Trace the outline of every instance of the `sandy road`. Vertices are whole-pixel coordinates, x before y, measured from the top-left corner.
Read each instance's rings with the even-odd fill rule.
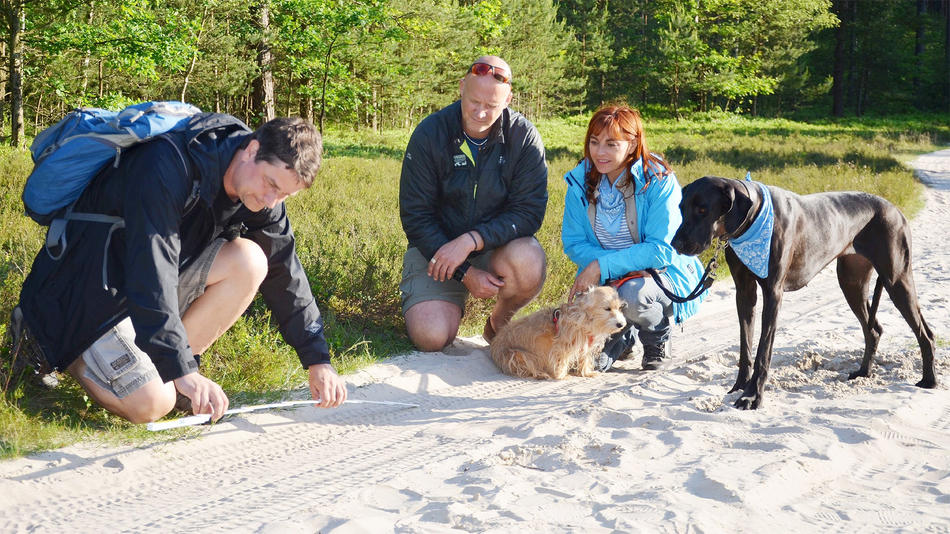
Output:
[[[785,296],[766,407],[754,413],[731,409],[738,335],[730,280],[717,282],[698,316],[674,336],[678,366],[662,373],[643,373],[635,360],[594,378],[551,382],[516,380],[500,374],[488,358],[480,339],[462,340],[444,354],[403,355],[350,376],[352,398],[417,403],[419,408],[351,404],[332,411],[309,408],[237,416],[189,437],[135,448],[84,444],[0,463],[0,532],[176,532],[183,531],[338,532],[549,531],[718,531],[759,528],[820,529],[840,532],[947,531],[950,508],[950,397],[947,392],[950,285],[950,149],[920,158],[915,163],[928,187],[926,209],[913,221],[915,274],[925,317],[942,342],[938,352],[940,388],[927,392],[911,386],[920,376],[919,353],[906,325],[885,297],[880,312],[885,331],[874,377],[850,382],[842,378],[857,366],[863,344],[860,329],[840,294],[833,271],[827,268],[804,290]]]

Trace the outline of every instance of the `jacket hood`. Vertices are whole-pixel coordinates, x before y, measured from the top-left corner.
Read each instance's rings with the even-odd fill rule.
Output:
[[[222,178],[236,151],[253,132],[241,121],[229,115],[209,114],[199,115],[190,125],[191,132],[187,142],[187,148],[198,176],[204,177],[200,185],[200,197],[211,204],[222,186]]]

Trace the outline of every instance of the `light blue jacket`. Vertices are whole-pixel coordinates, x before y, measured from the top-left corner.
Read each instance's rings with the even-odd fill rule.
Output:
[[[630,272],[650,268],[666,268],[665,277],[671,285],[667,287],[678,295],[685,296],[696,287],[703,271],[702,263],[695,257],[682,255],[674,250],[670,243],[681,222],[679,207],[681,189],[673,173],[663,178],[651,172],[650,185],[644,190],[645,183],[642,160],[638,160],[630,167],[637,217],[636,226],[639,236],[639,243],[625,249],[611,250],[603,248],[595,235],[590,221],[584,183],[588,162],[585,160],[564,176],[568,185],[562,224],[562,242],[565,254],[578,266],[578,273],[594,260],[598,260],[601,272],[601,284]],[[694,314],[707,291],[698,298],[684,304],[674,303],[674,321],[680,324]]]

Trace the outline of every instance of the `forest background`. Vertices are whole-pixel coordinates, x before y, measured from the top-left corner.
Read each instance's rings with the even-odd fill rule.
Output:
[[[514,72],[512,106],[537,124],[545,144],[549,171],[549,208],[538,237],[548,254],[548,278],[542,293],[528,310],[562,301],[576,269],[560,249],[565,173],[581,158],[583,133],[591,111],[603,102],[625,101],[644,112],[651,148],[665,154],[682,185],[708,173],[738,178],[751,171],[755,179],[803,193],[854,188],[885,196],[911,216],[921,205],[920,188],[901,161],[950,141],[950,0],[509,0],[107,0],[0,0],[0,140],[0,211],[0,332],[18,298],[21,285],[45,232],[23,214],[20,192],[32,165],[27,147],[32,136],[78,106],[117,108],[144,100],[184,100],[208,111],[230,112],[255,127],[273,116],[301,115],[314,121],[325,135],[326,162],[314,188],[288,201],[301,259],[327,323],[327,335],[336,368],[346,371],[410,350],[399,310],[398,283],[405,244],[396,199],[402,154],[411,129],[427,114],[457,99],[458,81],[474,57],[493,52],[508,60]],[[0,458],[62,445],[88,436],[145,437],[145,432],[98,409],[68,377],[55,390],[43,387],[12,366],[8,342],[0,348]],[[300,395],[305,378],[292,350],[283,343],[259,300],[203,357],[201,370],[224,387],[235,404]],[[461,334],[479,334],[487,303],[470,301]]]
[[[337,124],[359,129],[406,128],[455,99],[459,74],[475,56],[489,52],[501,54],[513,66],[515,99],[512,105],[533,120],[587,111],[604,102],[621,100],[674,115],[696,111],[720,110],[768,116],[787,115],[807,109],[820,116],[950,110],[950,0],[495,0],[0,0],[3,65],[0,75],[0,116],[13,146],[78,106],[118,107],[147,99],[176,99],[190,102],[205,110],[229,112],[254,125],[276,115],[301,115],[320,125]]]

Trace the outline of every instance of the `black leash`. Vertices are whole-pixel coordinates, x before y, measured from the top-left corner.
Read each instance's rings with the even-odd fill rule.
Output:
[[[726,244],[726,240],[720,239],[715,252],[707,264],[703,275],[694,289],[685,297],[680,297],[665,286],[660,275],[655,269],[651,268],[646,269],[660,289],[674,302],[679,303],[685,303],[697,298],[713,284],[715,280],[713,272],[718,267],[717,258],[724,248]]]

